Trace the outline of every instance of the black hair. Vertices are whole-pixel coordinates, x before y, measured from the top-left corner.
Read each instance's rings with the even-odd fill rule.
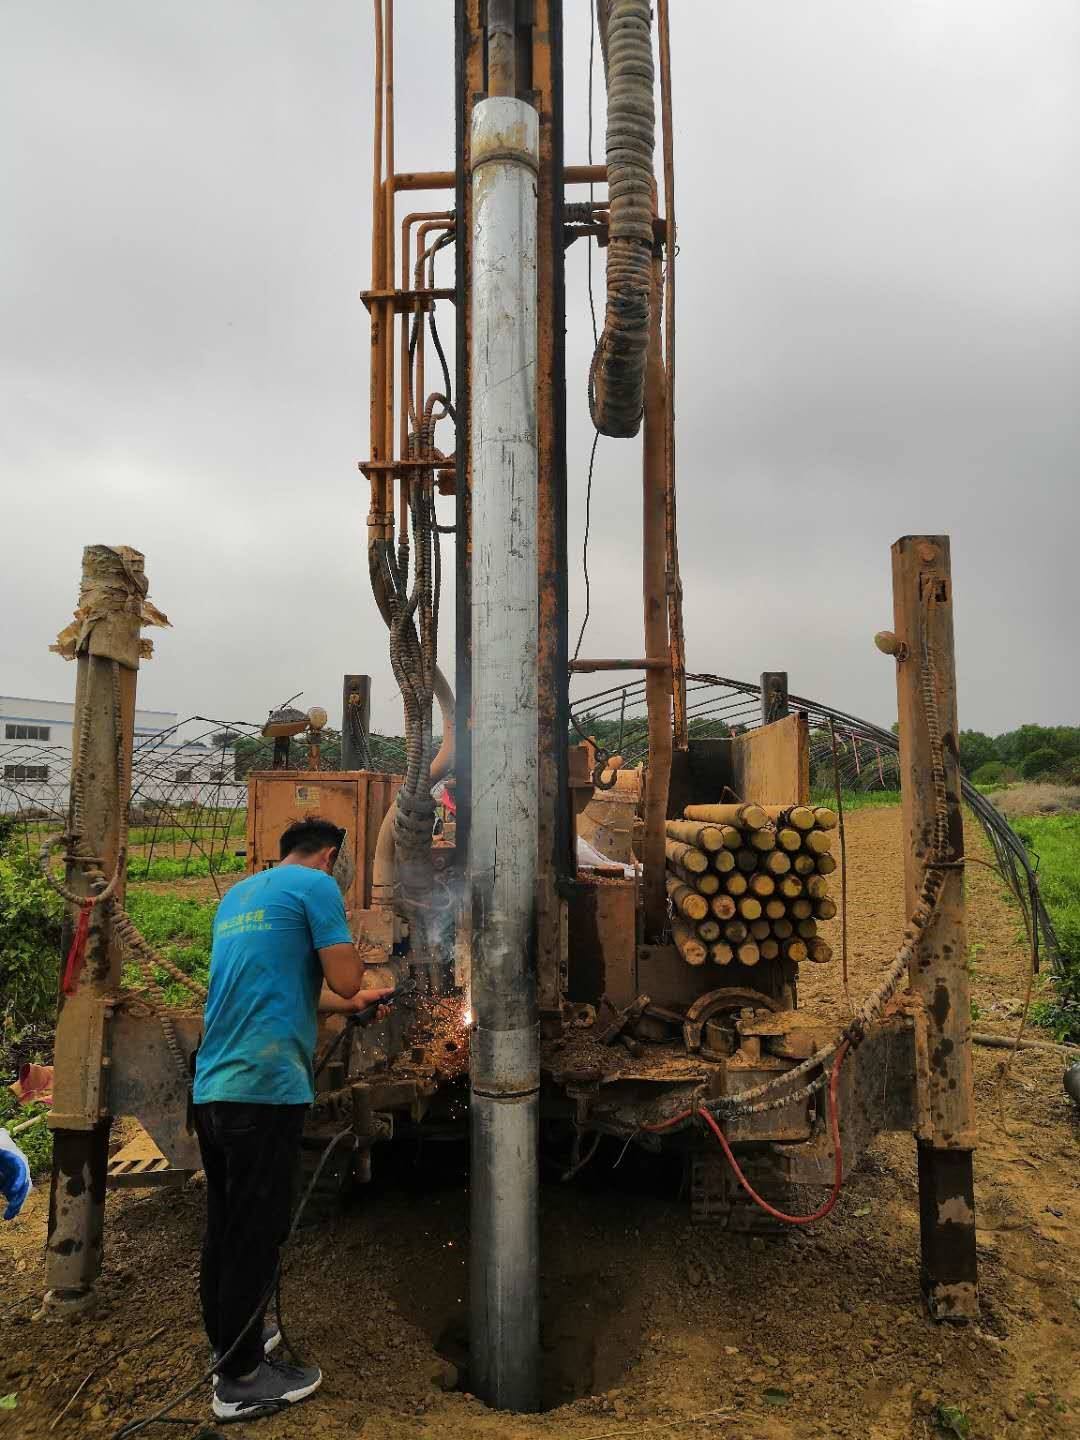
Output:
[[[339,850],[346,837],[346,830],[323,817],[310,816],[293,822],[283,831],[280,841],[280,858],[283,859],[296,852],[306,856],[327,848]]]

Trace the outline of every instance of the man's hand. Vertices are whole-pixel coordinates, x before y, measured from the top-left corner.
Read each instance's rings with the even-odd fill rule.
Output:
[[[319,1002],[319,1012],[324,1013],[338,1014],[346,1016],[354,1014],[370,1005],[376,1004],[393,993],[393,987],[388,987],[358,990],[355,994],[349,997],[341,997],[324,985]],[[381,1005],[373,1018],[378,1019],[385,1018],[388,1007]]]
[[[389,1006],[377,1003],[394,994],[394,986],[360,990],[352,997],[349,1003],[355,1012],[362,1011],[373,1004],[378,1007],[367,1023],[376,1023],[386,1018],[389,1013]]]

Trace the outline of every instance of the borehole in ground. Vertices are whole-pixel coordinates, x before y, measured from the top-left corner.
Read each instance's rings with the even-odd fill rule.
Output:
[[[677,1157],[648,1155],[613,1139],[603,1138],[590,1165],[566,1185],[560,1181],[570,1162],[564,1134],[542,1147],[541,1222],[541,1324],[542,1408],[546,1410],[623,1385],[641,1356],[646,1324],[643,1294],[634,1260],[635,1229],[629,1227],[629,1218],[676,1231],[686,1224],[682,1161]],[[468,1148],[465,1139],[445,1139],[439,1144],[399,1142],[378,1152],[372,1184],[363,1188],[359,1202],[394,1215],[392,1242],[399,1258],[387,1280],[391,1295],[404,1318],[425,1332],[439,1355],[456,1369],[458,1389],[470,1391],[469,1350]],[[612,1236],[625,1237],[626,1251],[612,1250]]]

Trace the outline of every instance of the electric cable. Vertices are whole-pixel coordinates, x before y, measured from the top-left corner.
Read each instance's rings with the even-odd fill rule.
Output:
[[[590,455],[587,481],[585,530],[583,546],[583,568],[585,588],[585,611],[574,652],[573,659],[577,661],[590,615],[591,605],[591,586],[588,564],[588,551],[591,523],[591,507],[594,464],[600,430],[594,426],[594,435]],[[591,168],[593,156],[593,83],[596,23],[595,5],[598,0],[589,0],[590,30],[588,72],[588,128],[587,159]],[[590,234],[587,238],[586,251],[588,295],[595,349],[598,343],[598,332],[593,285],[592,253],[595,237]],[[594,184],[590,181],[589,190],[591,215],[594,199]]]
[[[340,1143],[348,1139],[356,1149],[357,1139],[349,1128],[337,1133],[328,1141],[310,1181],[295,1211],[272,1277],[251,1317],[237,1338],[224,1354],[214,1358],[209,1368],[190,1386],[151,1415],[130,1421],[114,1433],[113,1440],[127,1440],[157,1424],[166,1424],[203,1427],[192,1440],[213,1440],[219,1433],[199,1420],[181,1417],[172,1417],[170,1412],[193,1396],[234,1354],[247,1330],[260,1320],[277,1286],[286,1250],[293,1239],[305,1209],[332,1154]]]
[[[591,508],[595,456],[600,433],[597,429],[594,434],[588,469],[586,500],[586,516],[583,546],[583,566],[585,590],[585,611],[574,652],[573,661],[578,659],[586,628],[590,617],[591,605],[591,587],[588,563],[588,553],[591,523]]]

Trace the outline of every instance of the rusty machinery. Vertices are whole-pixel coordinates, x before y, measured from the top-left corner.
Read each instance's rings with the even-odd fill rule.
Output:
[[[807,1024],[796,1007],[797,968],[787,960],[719,971],[688,966],[670,941],[665,882],[665,823],[691,801],[717,801],[725,791],[772,806],[809,798],[807,719],[787,713],[786,677],[764,676],[762,728],[730,743],[688,739],[674,484],[675,232],[668,4],[604,0],[596,7],[608,92],[607,165],[568,165],[562,142],[563,7],[555,0],[458,0],[455,13],[457,166],[453,173],[398,173],[394,161],[393,2],[378,3],[372,289],[365,295],[372,333],[369,564],[407,706],[440,700],[444,737],[453,732],[462,903],[454,916],[454,979],[467,990],[472,1013],[472,1337],[475,1389],[498,1405],[529,1407],[537,1396],[537,1270],[535,1140],[538,1119],[563,1119],[577,1136],[606,1132],[689,1150],[696,1215],[738,1223],[725,1147],[737,1143],[760,1185],[835,1183],[877,1130],[912,1129],[918,1135],[924,1283],[934,1314],[959,1319],[976,1313],[969,1008],[963,966],[960,827],[948,542],[941,537],[904,540],[893,549],[910,923],[901,949],[857,1014],[825,1027]],[[569,659],[566,512],[564,256],[578,239],[607,249],[606,323],[585,383],[598,432],[641,439],[644,655],[635,659]],[[576,821],[595,789],[612,785],[599,756],[568,744],[568,681],[573,672],[643,671],[650,732],[646,772],[634,789],[640,876],[591,878],[576,868]],[[430,883],[413,845],[431,786],[422,765],[397,794],[394,879],[375,899],[393,909],[395,930],[450,979],[450,951],[426,923]],[[456,694],[452,710],[423,629],[436,495],[455,496]],[[456,304],[455,392],[434,316]],[[451,205],[401,214],[410,191],[453,192]],[[435,254],[454,246],[454,288],[435,286]],[[414,577],[400,569],[401,545],[410,529],[418,544]],[[582,1004],[601,1007],[585,1047],[576,1026]],[[658,108],[662,186],[653,181]],[[431,348],[439,355],[438,381],[430,387]]]
[[[830,1027],[806,1023],[797,1007],[797,974],[790,962],[689,967],[671,942],[665,880],[665,824],[688,804],[735,796],[772,806],[808,799],[807,719],[788,712],[784,677],[764,676],[762,727],[738,739],[699,742],[688,735],[674,492],[675,215],[667,0],[598,0],[597,12],[608,88],[607,164],[568,165],[563,148],[563,6],[559,0],[455,0],[456,169],[403,173],[394,168],[394,0],[375,0],[376,39],[371,324],[369,570],[404,705],[407,756],[401,776],[271,770],[252,777],[248,824],[251,866],[272,860],[284,821],[306,810],[330,814],[354,836],[349,903],[357,936],[397,980],[410,972],[432,1009],[447,1003],[456,1017],[455,1066],[432,1051],[438,1028],[356,1036],[321,1077],[316,1114],[351,1119],[364,1158],[400,1124],[428,1124],[459,1077],[470,1040],[473,1390],[504,1409],[538,1404],[538,1242],[536,1140],[541,1117],[576,1139],[605,1133],[686,1152],[697,1218],[738,1224],[732,1146],[755,1187],[836,1186],[876,1131],[907,1129],[917,1135],[924,1290],[936,1317],[966,1319],[977,1312],[972,1175],[973,1123],[948,539],[910,537],[893,546],[895,633],[884,643],[897,662],[909,925],[874,994]],[[62,1297],[83,1295],[97,1273],[107,1115],[138,1114],[177,1168],[195,1163],[177,1054],[188,1055],[198,1033],[198,1008],[161,1025],[116,1003],[117,959],[87,966],[93,984],[62,1009],[58,1033],[57,1150],[48,1280]],[[596,429],[626,439],[641,430],[644,655],[631,659],[569,659],[567,610],[564,255],[578,240],[607,249],[606,324],[586,383]],[[650,743],[644,772],[621,781],[602,754],[569,743],[569,676],[622,669],[644,674]],[[578,817],[600,790],[623,796],[619,817],[630,875],[589,875],[576,868]],[[452,690],[436,657],[442,534],[453,530],[457,666]],[[116,849],[116,808],[87,809],[86,852],[109,859]],[[435,783],[453,778],[456,843],[432,842]],[[83,655],[83,702],[107,710],[106,676]],[[437,330],[439,309],[456,306],[454,374]],[[455,284],[436,285],[436,255],[453,249]],[[346,676],[344,713],[366,706],[366,688]],[[453,497],[453,526],[437,515],[437,496]],[[652,180],[658,107],[662,185]],[[441,712],[442,744],[433,756],[433,705]],[[438,197],[409,210],[412,191]],[[366,757],[357,729],[354,764]]]

